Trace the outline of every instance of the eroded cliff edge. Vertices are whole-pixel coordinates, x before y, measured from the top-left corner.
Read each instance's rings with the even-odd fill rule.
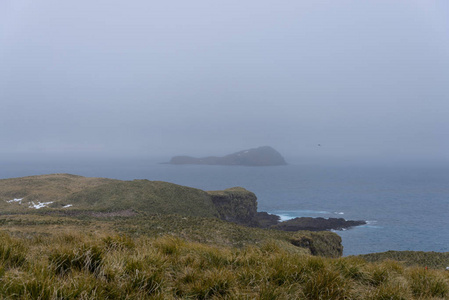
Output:
[[[236,187],[219,191],[209,191],[208,193],[211,197],[212,202],[215,206],[221,219],[242,225],[256,227],[260,226],[256,218],[257,214],[257,198],[255,194],[241,187]]]

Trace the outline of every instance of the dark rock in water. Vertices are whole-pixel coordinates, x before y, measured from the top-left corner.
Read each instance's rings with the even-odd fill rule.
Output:
[[[258,225],[258,227],[263,228],[268,228],[270,227],[278,224],[280,220],[280,218],[278,215],[270,214],[266,212],[257,212],[256,217]]]
[[[222,157],[217,157],[213,156],[201,158],[197,158],[186,156],[175,156],[170,160],[169,164],[191,164],[214,165],[233,165],[256,166],[268,166],[285,165],[287,164],[285,160],[280,153],[271,147],[266,146],[245,150]]]
[[[331,218],[327,219],[323,218],[301,217],[303,218],[296,218],[286,221],[280,223],[271,227],[272,228],[285,231],[294,231],[305,230],[312,231],[337,230],[341,230],[356,226],[363,225],[367,223],[364,221],[360,221],[346,220],[342,218]]]

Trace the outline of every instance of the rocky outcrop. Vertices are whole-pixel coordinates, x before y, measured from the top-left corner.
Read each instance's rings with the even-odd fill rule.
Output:
[[[303,217],[299,218],[296,218],[286,221],[280,223],[271,227],[272,228],[285,231],[298,231],[303,230],[314,231],[337,230],[341,230],[356,226],[363,225],[367,223],[364,221],[360,221],[346,220],[342,218],[328,218],[330,219],[320,218]]]
[[[255,194],[246,190],[246,189],[239,187],[232,188],[220,191],[209,191],[208,193],[219,214],[220,219],[239,224],[253,227],[258,226],[256,217],[257,213],[257,198]]]
[[[175,156],[170,160],[169,164],[189,164],[212,165],[232,165],[255,166],[269,166],[286,165],[287,163],[280,153],[271,147],[266,146],[245,150],[221,157],[217,157],[213,156],[201,158],[196,158],[188,156]]]
[[[280,218],[278,215],[270,214],[266,212],[257,212],[256,217],[258,227],[263,228],[268,228],[270,227],[278,224],[280,220]]]
[[[255,194],[241,187],[236,187],[220,191],[210,191],[208,192],[219,214],[219,217],[223,220],[251,227],[269,228],[279,223],[280,217],[276,215],[265,212],[257,212],[257,198]]]
[[[366,224],[366,221],[360,221],[346,220],[342,218],[328,218],[330,219],[321,218],[301,217],[279,223],[280,217],[276,215],[257,211],[257,198],[255,194],[241,187],[237,187],[219,191],[211,191],[207,192],[210,196],[213,204],[218,212],[219,219],[247,226],[254,227],[275,229],[285,231],[318,231],[341,230],[360,225]]]

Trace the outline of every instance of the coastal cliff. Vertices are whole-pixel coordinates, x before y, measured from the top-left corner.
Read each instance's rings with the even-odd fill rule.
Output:
[[[236,187],[220,191],[209,191],[208,193],[211,197],[211,199],[217,210],[221,219],[246,226],[258,226],[256,215],[257,215],[257,198],[255,194],[246,190],[246,189],[240,187]]]
[[[257,198],[255,194],[240,187],[236,187],[220,191],[209,191],[212,201],[216,208],[221,219],[227,221],[242,225],[254,227],[275,229],[283,231],[319,231],[342,230],[366,224],[364,220],[346,220],[342,218],[322,218],[300,217],[285,221],[280,222],[280,217],[266,212],[257,212]]]
[[[297,218],[279,223],[279,216],[257,211],[257,198],[255,194],[241,187],[236,187],[219,191],[206,191],[166,182],[143,180],[124,181],[102,178],[90,178],[67,174],[53,174],[0,180],[0,201],[0,213],[14,213],[35,211],[40,210],[58,212],[66,214],[80,214],[87,212],[92,215],[129,215],[133,210],[153,214],[177,214],[187,216],[211,217],[246,226],[264,228],[270,228],[285,231],[293,231],[308,230],[312,231],[339,230],[365,224],[365,222],[331,218]]]
[[[171,159],[169,163],[178,165],[183,164],[215,165],[231,165],[254,166],[273,166],[286,165],[287,163],[280,153],[271,147],[267,146],[260,147],[241,151],[221,157],[212,156],[200,158],[198,158],[187,156],[176,156]]]
[[[124,181],[104,178],[90,178],[67,174],[52,174],[0,180],[0,226],[19,224],[30,226],[53,224],[81,224],[81,219],[88,224],[115,224],[117,230],[125,230],[134,234],[173,234],[196,241],[218,243],[226,245],[242,245],[248,243],[257,243],[271,239],[280,240],[285,247],[301,248],[311,254],[336,257],[342,254],[341,240],[337,235],[331,232],[314,233],[303,231],[288,232],[280,230],[265,230],[261,228],[271,228],[279,222],[279,216],[257,211],[257,198],[255,194],[241,187],[237,187],[219,191],[206,191],[166,182],[143,180]]]

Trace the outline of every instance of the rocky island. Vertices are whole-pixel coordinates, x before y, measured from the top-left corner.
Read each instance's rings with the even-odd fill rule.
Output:
[[[231,165],[254,166],[274,166],[285,165],[287,164],[285,160],[279,152],[269,146],[260,147],[241,151],[221,157],[212,156],[200,158],[198,158],[187,156],[174,156],[167,164],[174,164],[178,165],[183,164],[216,165]]]

